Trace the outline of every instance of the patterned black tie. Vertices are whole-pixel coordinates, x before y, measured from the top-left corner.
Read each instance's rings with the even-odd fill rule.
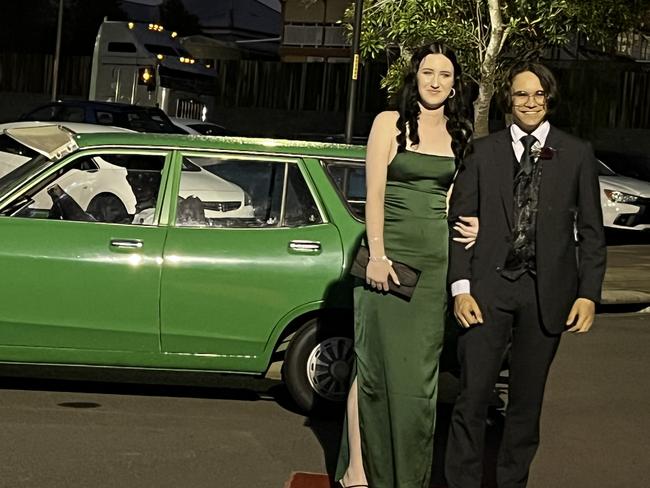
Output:
[[[532,171],[534,163],[534,158],[531,153],[531,149],[533,145],[538,141],[533,135],[526,135],[520,139],[524,147],[524,151],[520,160],[520,165],[521,169],[526,175],[530,175]]]

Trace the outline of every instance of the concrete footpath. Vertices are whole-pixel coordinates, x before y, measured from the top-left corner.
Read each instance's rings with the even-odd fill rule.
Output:
[[[650,244],[609,246],[607,257],[607,268],[603,286],[602,303],[606,305],[633,304],[650,303]]]

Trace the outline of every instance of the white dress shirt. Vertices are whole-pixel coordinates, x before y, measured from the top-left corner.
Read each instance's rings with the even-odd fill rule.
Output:
[[[515,124],[510,125],[510,131],[512,142],[513,151],[517,161],[521,159],[524,149],[523,143],[521,142],[521,138],[529,134]],[[550,129],[550,123],[547,121],[543,121],[531,134],[538,140],[532,145],[532,150],[540,148],[540,149],[545,145]],[[470,293],[470,281],[467,279],[460,279],[451,284],[451,293],[453,297],[463,293]]]

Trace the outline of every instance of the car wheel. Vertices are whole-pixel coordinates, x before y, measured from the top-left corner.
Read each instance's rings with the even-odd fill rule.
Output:
[[[291,397],[301,410],[309,412],[343,405],[349,388],[353,354],[352,328],[335,325],[324,321],[320,318],[314,318],[303,325],[294,336],[288,346],[282,370],[283,379]]]
[[[125,206],[119,197],[113,194],[107,193],[104,193],[94,196],[88,205],[86,212],[94,217],[98,222],[115,223],[129,223],[130,219]]]

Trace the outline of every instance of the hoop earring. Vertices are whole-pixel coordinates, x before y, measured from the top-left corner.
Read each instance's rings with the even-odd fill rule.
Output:
[[[448,97],[449,99],[453,98],[456,94],[456,92],[455,88],[454,89],[452,86],[451,93]]]

